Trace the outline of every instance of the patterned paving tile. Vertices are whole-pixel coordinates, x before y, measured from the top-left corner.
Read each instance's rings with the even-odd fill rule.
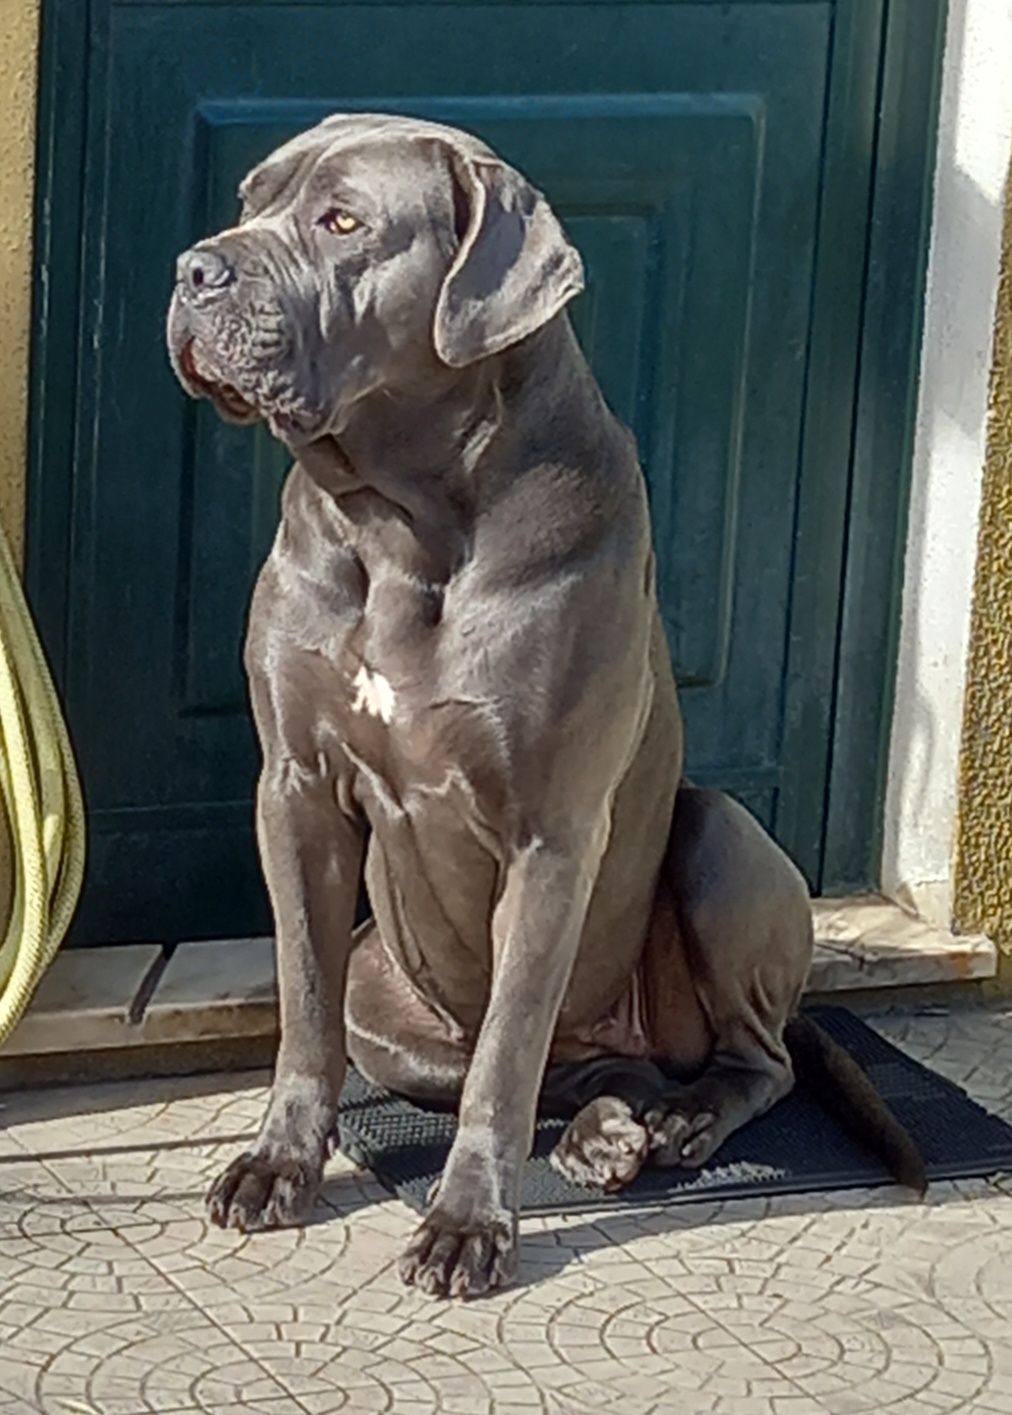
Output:
[[[649,1209],[620,1214],[547,1216],[523,1221],[523,1278],[515,1288],[473,1305],[437,1303],[401,1287],[394,1262],[414,1217],[343,1159],[334,1160],[313,1222],[306,1229],[248,1237],[209,1227],[201,1198],[209,1180],[255,1126],[263,1098],[263,1077],[257,1076],[90,1087],[0,1098],[7,1130],[0,1138],[0,1415],[245,1415],[319,1415],[376,1411],[399,1415],[587,1415],[598,1410],[623,1415],[871,1415],[1012,1415],[1012,1179],[937,1185],[923,1204],[890,1190]],[[882,1030],[1012,1119],[1012,1015],[980,1013],[882,1017]]]

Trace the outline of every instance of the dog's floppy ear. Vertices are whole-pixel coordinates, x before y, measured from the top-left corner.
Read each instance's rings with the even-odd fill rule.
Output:
[[[513,169],[498,160],[453,153],[450,158],[456,186],[455,205],[459,212],[457,252],[442,286],[436,306],[433,335],[437,356],[450,367],[463,367],[514,344],[545,324],[585,287],[581,257],[567,239],[547,200]]]

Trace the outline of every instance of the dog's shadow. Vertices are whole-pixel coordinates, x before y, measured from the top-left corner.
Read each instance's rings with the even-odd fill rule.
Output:
[[[639,1240],[683,1234],[688,1237],[704,1228],[749,1226],[771,1220],[770,1241],[775,1241],[773,1224],[777,1218],[829,1216],[850,1211],[862,1213],[919,1210],[926,1212],[1009,1193],[1004,1177],[934,1183],[923,1198],[893,1185],[870,1189],[676,1203],[601,1209],[587,1213],[579,1223],[564,1219],[531,1231],[531,1216],[521,1215],[520,1274],[513,1290],[537,1287],[540,1283],[582,1267],[606,1280],[610,1264],[595,1262],[595,1255]],[[652,1276],[648,1263],[658,1256],[654,1253],[641,1272],[644,1279]],[[678,1257],[677,1249],[672,1248],[670,1256]]]
[[[845,1212],[862,1213],[920,1210],[924,1213],[1010,1192],[1012,1181],[999,1174],[993,1178],[935,1181],[923,1198],[895,1185],[793,1194],[755,1195],[706,1199],[705,1195],[673,1203],[651,1200],[620,1206],[613,1203],[594,1208],[592,1201],[581,1214],[521,1212],[519,1276],[510,1291],[531,1290],[547,1280],[582,1269],[607,1281],[611,1264],[597,1260],[606,1249],[618,1253],[626,1243],[678,1234],[690,1235],[717,1227],[740,1229],[771,1220],[771,1241],[776,1218],[829,1216]],[[396,1203],[413,1222],[421,1221],[422,1212],[399,1197],[360,1163],[354,1171],[345,1171],[326,1180],[312,1222],[316,1224],[348,1218],[375,1203]],[[648,1261],[641,1276],[651,1277]]]

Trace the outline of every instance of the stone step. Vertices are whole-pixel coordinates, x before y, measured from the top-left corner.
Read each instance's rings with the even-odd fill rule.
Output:
[[[0,1059],[73,1052],[271,1037],[277,1026],[275,972],[271,938],[184,942],[170,952],[155,943],[66,949],[55,958],[22,1022],[0,1052]],[[975,981],[993,977],[998,967],[995,947],[984,935],[958,936],[924,922],[880,895],[843,899],[818,899],[813,905],[817,945],[808,991],[820,994]]]

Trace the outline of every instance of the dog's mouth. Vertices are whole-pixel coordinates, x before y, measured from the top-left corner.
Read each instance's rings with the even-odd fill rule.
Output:
[[[248,423],[258,420],[260,416],[258,409],[245,398],[234,385],[207,377],[198,368],[194,352],[194,340],[191,336],[181,347],[178,357],[179,368],[186,382],[195,394],[206,397],[213,402],[217,410],[228,419],[242,423]]]

